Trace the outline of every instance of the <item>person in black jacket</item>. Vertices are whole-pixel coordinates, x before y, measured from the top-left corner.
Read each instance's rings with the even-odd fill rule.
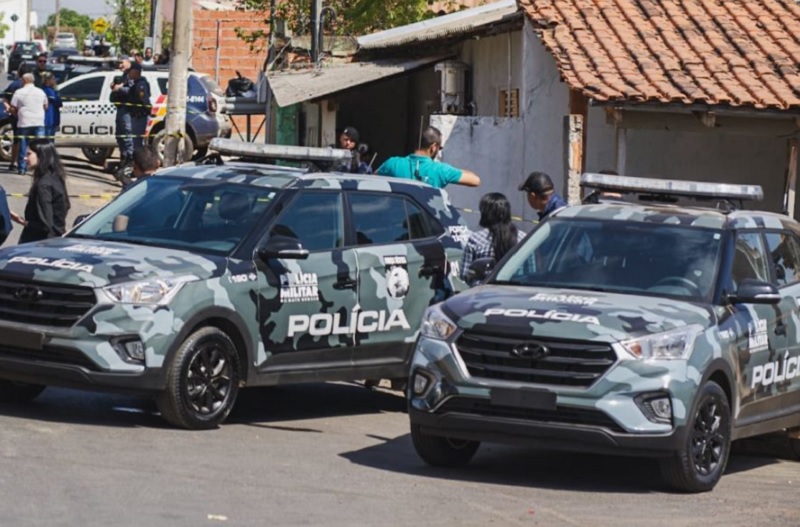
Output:
[[[12,219],[24,226],[18,243],[25,243],[63,235],[66,230],[66,216],[70,206],[66,183],[66,174],[55,146],[46,139],[35,139],[29,143],[26,157],[28,165],[33,171],[33,181],[29,192],[29,196],[23,217],[15,213],[11,213]]]

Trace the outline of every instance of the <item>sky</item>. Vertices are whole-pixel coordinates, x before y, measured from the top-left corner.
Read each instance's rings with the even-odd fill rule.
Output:
[[[103,16],[108,16],[113,14],[114,9],[108,6],[106,0],[60,0],[61,8],[69,8],[81,14],[87,15],[93,19]],[[55,12],[56,0],[32,0],[32,10],[36,12],[38,16],[38,23],[41,25],[46,21],[47,17]]]

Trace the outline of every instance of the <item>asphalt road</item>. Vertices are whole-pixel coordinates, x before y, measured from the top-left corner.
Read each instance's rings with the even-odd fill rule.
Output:
[[[171,429],[162,424],[150,399],[49,389],[37,401],[21,406],[0,405],[0,526],[196,526],[200,525],[451,526],[523,525],[552,526],[796,526],[800,524],[800,463],[759,455],[734,454],[725,477],[713,492],[699,495],[674,494],[662,488],[654,461],[628,458],[603,457],[484,445],[469,467],[456,470],[431,469],[422,463],[412,449],[402,396],[387,390],[372,391],[346,383],[245,390],[228,423],[215,431],[193,432]]]

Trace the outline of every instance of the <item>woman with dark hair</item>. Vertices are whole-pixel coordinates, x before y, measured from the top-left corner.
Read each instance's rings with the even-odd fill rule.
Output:
[[[29,143],[26,155],[27,164],[33,171],[33,180],[23,218],[12,212],[13,219],[24,226],[23,230],[20,236],[19,243],[25,243],[63,235],[65,231],[66,216],[70,206],[66,185],[66,174],[55,146],[46,139],[35,139]]]
[[[479,202],[480,220],[479,225],[484,228],[474,233],[469,238],[463,254],[461,266],[461,277],[467,282],[467,272],[470,264],[475,260],[482,258],[493,258],[498,261],[524,237],[525,233],[519,230],[511,222],[511,209],[509,201],[503,193],[486,193]],[[468,285],[476,285],[475,282]]]

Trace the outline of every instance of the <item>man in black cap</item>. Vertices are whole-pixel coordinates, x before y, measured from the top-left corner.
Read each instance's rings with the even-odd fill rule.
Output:
[[[120,152],[121,161],[120,168],[116,175],[119,180],[124,182],[130,175],[134,150],[143,146],[146,127],[151,112],[152,106],[150,99],[150,87],[147,79],[142,77],[142,65],[132,61],[126,73],[120,81],[112,84],[112,100],[117,106],[116,129],[116,137]]]
[[[341,133],[338,140],[339,148],[350,150],[352,154],[352,160],[344,162],[338,168],[339,171],[344,172],[366,174],[372,174],[372,169],[361,157],[368,149],[367,145],[358,143],[360,138],[358,131],[353,126],[348,126]]]
[[[546,173],[540,172],[532,172],[518,188],[521,191],[525,191],[529,205],[536,210],[541,221],[555,212],[567,206],[566,202],[559,194],[555,192],[553,183],[550,177]]]

